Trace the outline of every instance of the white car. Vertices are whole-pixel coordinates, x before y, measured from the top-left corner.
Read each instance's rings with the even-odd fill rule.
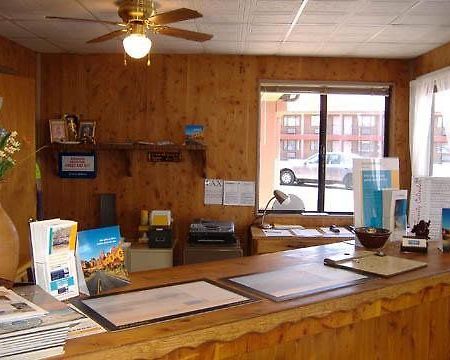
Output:
[[[280,178],[280,185],[290,185],[308,182],[318,182],[318,153],[304,159],[289,160],[281,163]],[[353,159],[361,157],[359,155],[351,153],[337,152],[326,152],[326,169],[325,182],[328,184],[344,184],[347,189],[352,189],[352,175]]]

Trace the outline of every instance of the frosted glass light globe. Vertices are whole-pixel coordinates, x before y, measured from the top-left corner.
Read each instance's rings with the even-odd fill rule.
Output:
[[[142,34],[131,34],[124,38],[123,43],[124,48],[126,53],[131,57],[137,59],[142,58],[148,54],[150,50],[152,45],[151,40]]]

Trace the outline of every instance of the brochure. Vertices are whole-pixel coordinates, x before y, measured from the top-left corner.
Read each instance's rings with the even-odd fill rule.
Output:
[[[450,252],[450,208],[442,208],[442,246],[441,250],[445,252]]]
[[[407,221],[407,190],[389,189],[382,189],[383,213],[383,228],[388,229],[392,232],[390,239],[392,241],[401,241],[403,236],[406,235]]]
[[[31,236],[36,282],[36,284],[59,300],[64,300],[79,295],[77,275],[75,263],[75,251],[77,227],[77,223],[69,220],[54,219],[30,223]]]
[[[399,189],[399,162],[398,158],[372,158],[368,159],[353,159],[354,209],[355,227],[365,226],[374,227],[383,227],[383,208],[382,193],[380,190],[388,188]]]
[[[104,291],[129,284],[129,278],[127,270],[125,269],[124,252],[120,245],[120,231],[119,226],[108,227],[88,230],[79,232],[78,236],[77,255],[81,263],[81,267],[88,290],[90,295],[95,295]]]

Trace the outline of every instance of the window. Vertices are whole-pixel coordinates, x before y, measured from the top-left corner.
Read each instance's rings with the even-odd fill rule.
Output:
[[[291,127],[300,126],[300,118],[299,116],[295,116],[285,115],[283,119],[283,125],[286,127]]]
[[[258,183],[258,205],[261,210],[272,196],[273,190],[278,189],[289,194],[295,194],[303,200],[306,211],[353,213],[353,200],[352,167],[353,159],[361,156],[380,157],[385,155],[386,142],[385,131],[387,123],[385,116],[389,100],[389,87],[385,85],[376,85],[369,87],[362,85],[323,84],[315,86],[308,82],[307,86],[266,84],[261,86],[261,103]],[[297,131],[293,134],[286,135],[283,129],[290,126],[295,127]],[[276,120],[282,118],[281,130]],[[273,114],[268,114],[267,109],[272,109]],[[280,149],[273,145],[280,144]]]
[[[448,177],[450,173],[450,152],[447,134],[450,130],[448,120],[449,115],[447,108],[450,101],[450,91],[440,91],[442,92],[435,91],[433,95],[432,130],[432,160],[431,175],[434,176]],[[447,114],[447,118],[443,117]]]

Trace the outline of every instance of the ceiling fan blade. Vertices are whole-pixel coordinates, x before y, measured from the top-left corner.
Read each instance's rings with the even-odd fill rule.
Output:
[[[158,33],[170,36],[199,42],[203,42],[209,40],[213,37],[213,35],[197,32],[190,31],[176,28],[168,27],[164,26],[164,27],[157,28],[157,33]]]
[[[87,43],[96,43],[101,42],[112,39],[126,33],[127,30],[125,29],[120,29],[106,34],[96,38],[87,41]]]
[[[101,20],[89,19],[73,18],[67,17],[49,16],[44,17],[47,19],[71,21],[82,22],[90,22],[107,24],[112,25],[125,26],[127,25],[122,23],[111,21]]]
[[[156,25],[163,25],[175,22],[177,22],[197,18],[204,16],[197,11],[185,8],[181,8],[175,10],[163,13],[157,14],[149,18],[148,20]]]

